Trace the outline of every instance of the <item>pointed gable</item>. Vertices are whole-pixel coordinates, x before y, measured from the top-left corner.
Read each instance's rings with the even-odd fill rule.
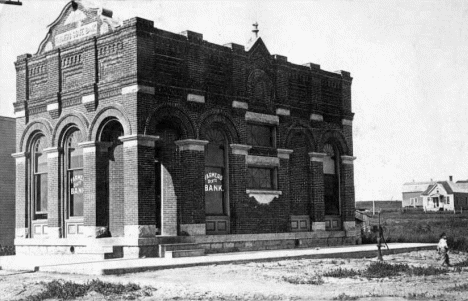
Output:
[[[271,63],[271,55],[266,46],[261,38],[257,38],[248,44],[251,44],[247,46],[247,52],[251,60],[255,62],[260,65],[265,65],[269,66]]]
[[[72,1],[67,3],[56,20],[48,26],[48,33],[38,48],[37,55],[66,45],[84,40],[88,38],[114,30],[120,23],[116,20],[112,19],[112,11],[101,8],[83,1]]]

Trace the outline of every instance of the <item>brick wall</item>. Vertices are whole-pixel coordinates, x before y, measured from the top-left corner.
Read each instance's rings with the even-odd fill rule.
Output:
[[[312,221],[323,221],[323,170],[320,162],[311,162],[308,152],[323,152],[323,145],[331,136],[343,155],[353,156],[352,134],[351,89],[352,78],[348,72],[329,72],[312,63],[300,65],[290,63],[285,56],[271,54],[260,38],[247,52],[244,46],[232,43],[224,46],[205,41],[202,34],[189,31],[178,34],[155,28],[152,21],[139,18],[124,20],[121,27],[96,37],[91,37],[45,51],[46,39],[37,55],[21,55],[17,60],[16,143],[16,152],[28,151],[28,137],[39,130],[45,135],[50,147],[60,147],[60,138],[67,127],[63,122],[67,116],[75,116],[69,123],[79,123],[84,142],[100,141],[105,124],[111,119],[123,126],[123,135],[160,135],[154,149],[143,146],[125,148],[121,145],[114,149],[110,160],[100,149],[86,155],[94,171],[84,171],[86,181],[93,181],[86,199],[93,203],[91,193],[95,193],[95,209],[85,206],[85,225],[94,226],[106,223],[106,215],[98,212],[109,208],[112,235],[122,235],[124,225],[152,225],[162,218],[162,234],[175,235],[180,224],[204,224],[203,176],[205,159],[203,151],[179,150],[173,141],[187,139],[202,140],[204,131],[215,123],[223,126],[230,143],[247,145],[246,111],[277,117],[278,109],[282,110],[276,132],[276,146],[269,148],[252,147],[246,155],[278,157],[277,147],[293,149],[290,159],[281,158],[277,173],[278,189],[283,193],[268,204],[261,204],[246,194],[246,157],[228,151],[230,228],[232,233],[288,232],[290,215],[310,215]],[[26,175],[28,159],[17,165],[17,227],[24,227],[28,200]],[[349,164],[342,167],[341,186],[343,220],[350,220],[354,206],[353,166]],[[50,42],[59,34],[71,30],[74,26],[63,22],[70,13],[69,7],[51,29]],[[49,184],[53,192],[64,185],[60,176],[55,174]],[[84,23],[103,22],[95,12],[87,11]],[[162,180],[161,202],[154,184],[158,177]],[[60,195],[57,195],[54,210],[60,211]],[[108,178],[108,190],[99,180]],[[301,135],[289,141],[293,131]],[[52,218],[48,224],[60,224]],[[162,165],[156,170],[155,159]]]
[[[0,200],[0,245],[13,245],[13,241],[15,234],[15,159],[11,156],[15,151],[15,120],[7,117],[0,117]]]

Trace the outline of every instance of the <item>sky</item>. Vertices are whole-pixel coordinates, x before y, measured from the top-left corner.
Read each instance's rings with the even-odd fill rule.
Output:
[[[221,45],[232,42],[245,45],[251,36],[252,24],[258,22],[261,37],[271,53],[286,56],[291,63],[301,64],[309,62],[321,65],[322,69],[330,71],[347,70],[353,78],[352,91],[352,109],[355,114],[353,125],[354,141],[354,163],[356,200],[401,200],[402,183],[414,181],[447,180],[450,175],[456,180],[468,180],[468,1],[435,0],[405,1],[330,0],[286,1],[125,1],[94,0],[94,2],[112,10],[117,18],[126,19],[137,16],[154,21],[155,27],[177,33],[186,30],[202,33],[205,40]],[[47,26],[56,19],[68,0],[22,0],[23,6],[0,5],[0,115],[14,117],[12,104],[15,100],[15,75],[14,62],[17,56],[26,53],[34,54],[47,32]]]

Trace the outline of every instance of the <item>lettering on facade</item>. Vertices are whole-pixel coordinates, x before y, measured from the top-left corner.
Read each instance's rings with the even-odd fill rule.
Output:
[[[83,175],[75,175],[70,178],[70,192],[72,195],[77,194],[83,194]]]
[[[97,34],[97,30],[98,26],[97,22],[93,22],[93,23],[88,24],[61,34],[58,34],[55,38],[55,45],[56,47],[79,39],[91,36]]]
[[[205,175],[205,192],[212,192],[210,191],[217,192],[222,192],[223,190],[222,183],[223,177],[221,174],[214,172],[207,172]]]

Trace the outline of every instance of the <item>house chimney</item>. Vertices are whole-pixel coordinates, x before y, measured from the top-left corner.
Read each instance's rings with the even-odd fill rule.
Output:
[[[453,182],[453,177],[451,176],[449,176],[449,181],[452,182]]]

